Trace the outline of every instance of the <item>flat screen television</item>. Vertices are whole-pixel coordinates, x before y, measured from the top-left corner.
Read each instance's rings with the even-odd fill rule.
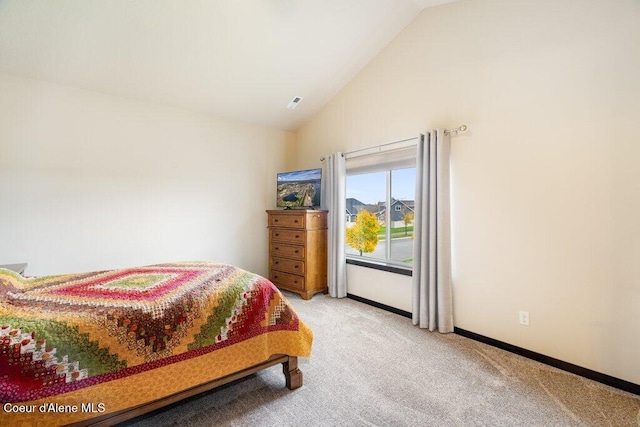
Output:
[[[277,199],[276,206],[280,208],[319,208],[321,199],[321,187],[322,169],[309,169],[296,171],[277,173]]]

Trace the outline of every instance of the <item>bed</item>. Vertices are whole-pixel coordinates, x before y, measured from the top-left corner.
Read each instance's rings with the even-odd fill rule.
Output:
[[[0,391],[3,423],[10,425],[114,424],[277,364],[282,364],[287,387],[293,389],[302,386],[302,375],[297,365],[297,357],[310,357],[313,333],[273,284],[265,278],[230,265],[210,262],[189,262],[156,265],[118,270],[28,278],[6,269],[0,269]]]

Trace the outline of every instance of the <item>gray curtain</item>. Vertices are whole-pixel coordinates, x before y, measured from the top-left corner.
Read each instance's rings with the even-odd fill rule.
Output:
[[[322,208],[328,210],[328,281],[329,296],[341,298],[347,296],[346,275],[345,238],[346,192],[346,172],[345,159],[343,153],[335,153],[326,158],[324,164],[324,180],[322,188]]]
[[[450,178],[449,165],[450,137],[442,130],[438,129],[421,136],[418,143],[416,175],[416,193],[414,227],[413,303],[412,321],[414,325],[433,331],[437,329],[440,333],[453,332],[453,318],[451,272],[450,211]]]

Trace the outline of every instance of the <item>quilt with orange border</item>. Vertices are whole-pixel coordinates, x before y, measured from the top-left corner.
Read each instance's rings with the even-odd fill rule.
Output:
[[[308,357],[311,353],[312,332],[300,319],[292,307],[268,279],[227,264],[207,262],[188,262],[156,265],[118,270],[29,278],[0,268],[0,395],[4,413],[19,412],[14,408],[34,406],[33,419],[42,419],[42,403],[80,404],[97,412],[115,411],[192,386],[261,362],[274,354]],[[124,384],[137,389],[136,396],[116,396]],[[85,418],[81,416],[64,417],[65,422]]]

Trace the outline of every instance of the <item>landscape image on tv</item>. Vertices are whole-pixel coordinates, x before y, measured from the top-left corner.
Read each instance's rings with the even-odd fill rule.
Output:
[[[320,207],[320,201],[321,179],[322,169],[311,169],[298,171],[279,173],[277,175],[277,207],[293,208],[310,207]]]

